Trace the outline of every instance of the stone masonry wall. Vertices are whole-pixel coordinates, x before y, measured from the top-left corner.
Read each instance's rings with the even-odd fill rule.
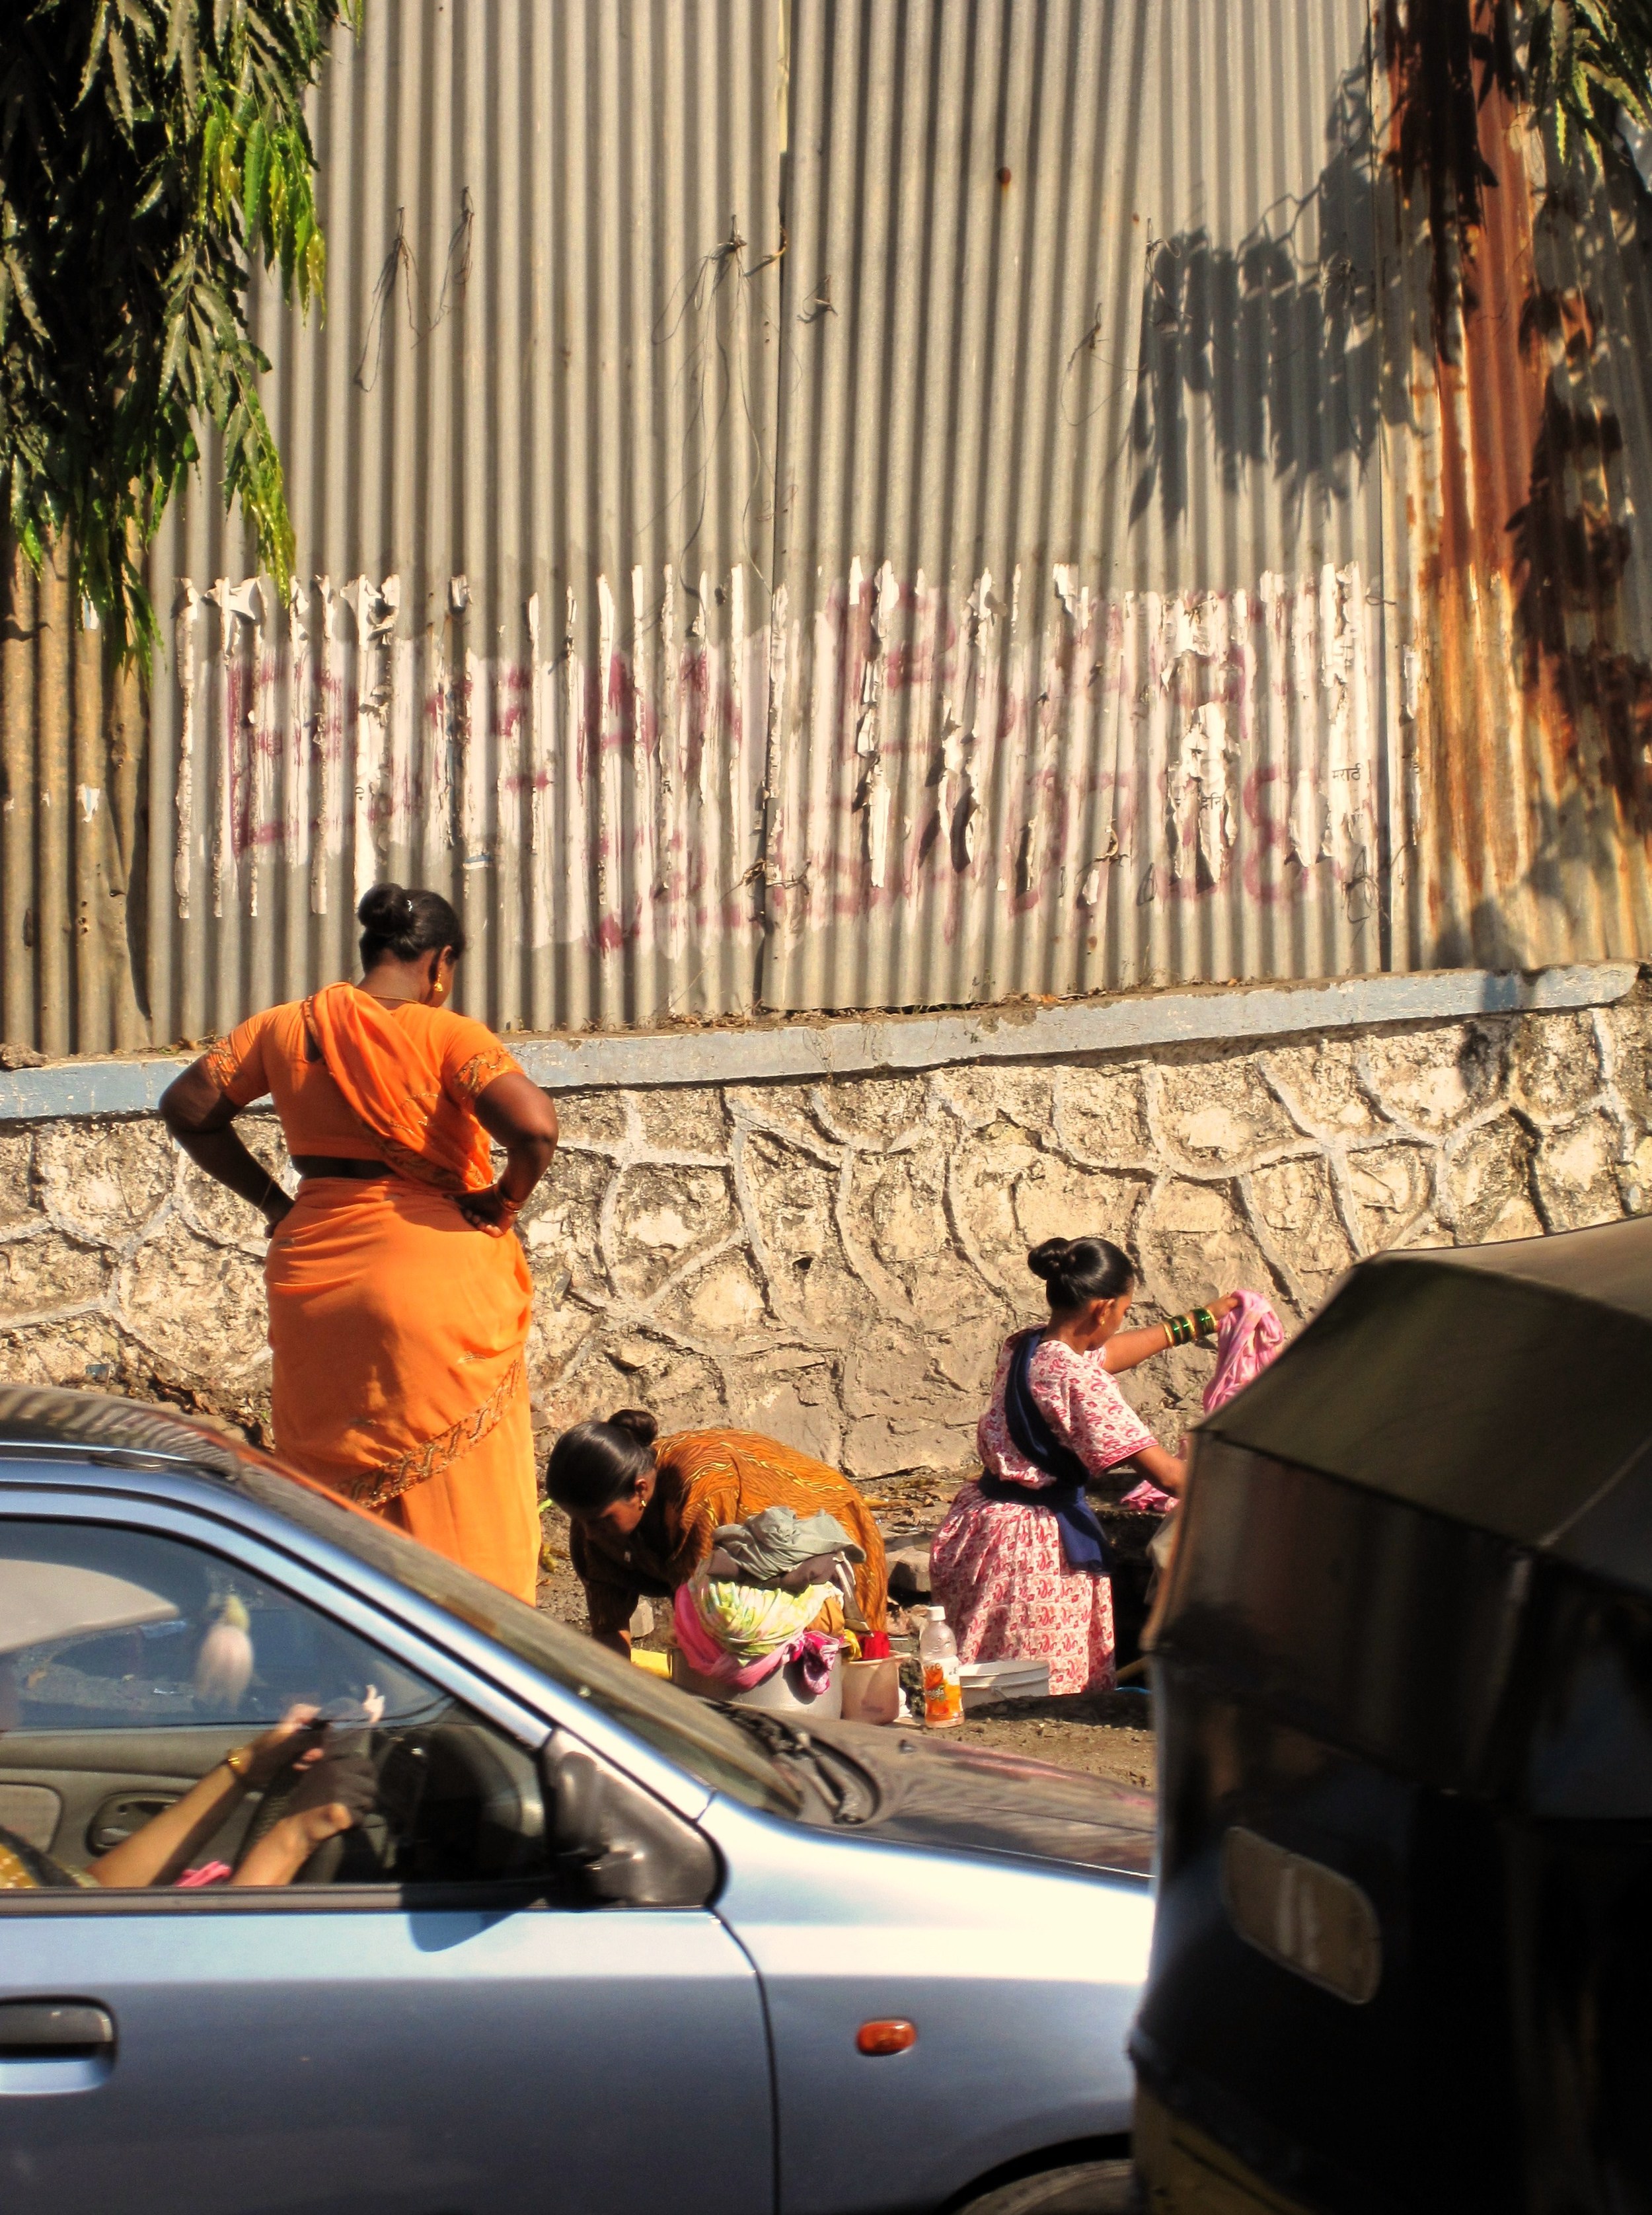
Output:
[[[1290,1325],[1306,1316],[1354,1257],[1389,1247],[1505,1239],[1618,1218],[1652,1200],[1652,1001],[1644,985],[1615,1008],[1334,1034],[1327,1039],[1069,1063],[942,1068],[922,1077],[563,1095],[557,1161],[520,1226],[538,1288],[531,1358],[537,1417],[547,1432],[620,1403],[648,1403],[666,1428],[724,1420],[773,1432],[873,1484],[962,1470],[998,1342],[1041,1306],[1024,1249],[1046,1235],[1096,1230],[1134,1245],[1145,1267],[1140,1320],[1244,1284],[1269,1292]],[[0,1126],[0,1376],[160,1396],[221,1415],[267,1438],[267,1358],[255,1218],[177,1156],[155,1119]],[[1189,1350],[1151,1362],[1125,1385],[1166,1445],[1197,1407],[1210,1356]],[[280,1164],[279,1131],[267,1116],[243,1125],[262,1157]]]

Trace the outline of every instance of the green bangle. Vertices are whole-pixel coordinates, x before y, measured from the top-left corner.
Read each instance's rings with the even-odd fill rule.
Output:
[[[1208,1308],[1200,1307],[1192,1311],[1194,1326],[1201,1336],[1214,1336],[1218,1330],[1217,1322],[1213,1313]]]

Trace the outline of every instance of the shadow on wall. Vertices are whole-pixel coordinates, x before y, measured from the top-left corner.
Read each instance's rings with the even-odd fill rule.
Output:
[[[1286,506],[1284,538],[1360,492],[1384,429],[1428,456],[1407,496],[1415,667],[1397,717],[1409,782],[1428,795],[1429,823],[1397,798],[1387,812],[1397,838],[1422,838],[1432,961],[1522,967],[1570,942],[1581,874],[1593,880],[1611,923],[1635,899],[1624,843],[1652,838],[1652,666],[1640,651],[1630,479],[1652,458],[1629,452],[1613,393],[1643,377],[1647,352],[1631,279],[1652,248],[1652,204],[1625,160],[1595,186],[1548,147],[1542,183],[1529,183],[1511,0],[1385,1],[1365,58],[1341,80],[1326,124],[1327,162],[1311,193],[1273,208],[1231,248],[1198,228],[1149,243],[1140,304],[1129,523],[1171,538],[1195,526],[1194,440],[1209,439],[1217,480],[1231,494],[1264,469]],[[1386,900],[1390,856],[1374,872]]]
[[[1376,451],[1380,383],[1373,223],[1373,144],[1368,59],[1343,77],[1326,129],[1331,156],[1311,193],[1269,209],[1237,246],[1218,245],[1202,228],[1149,242],[1141,306],[1136,401],[1129,431],[1135,466],[1128,518],[1133,529],[1154,509],[1167,536],[1184,525],[1189,505],[1189,397],[1207,402],[1219,481],[1225,493],[1238,492],[1248,469],[1265,466],[1284,487],[1294,522],[1309,498],[1347,500]]]

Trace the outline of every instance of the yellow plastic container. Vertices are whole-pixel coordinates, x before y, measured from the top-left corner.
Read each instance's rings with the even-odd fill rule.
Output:
[[[671,1675],[670,1655],[665,1652],[634,1648],[630,1652],[630,1660],[634,1665],[657,1677],[668,1678]]]

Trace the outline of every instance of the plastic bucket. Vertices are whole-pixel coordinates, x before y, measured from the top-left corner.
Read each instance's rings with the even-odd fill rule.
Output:
[[[799,1663],[785,1663],[754,1687],[739,1691],[719,1681],[700,1676],[688,1666],[679,1649],[672,1649],[672,1680],[681,1688],[704,1698],[783,1713],[809,1714],[826,1719],[838,1718],[843,1712],[843,1653],[833,1656],[830,1682],[826,1690],[817,1695],[808,1691]]]
[[[843,1719],[878,1725],[894,1724],[899,1718],[900,1704],[900,1660],[893,1656],[879,1659],[847,1661],[843,1666],[842,1712]]]

